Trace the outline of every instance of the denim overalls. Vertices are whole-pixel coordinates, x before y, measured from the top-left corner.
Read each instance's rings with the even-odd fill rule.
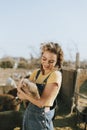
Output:
[[[29,103],[28,107],[26,109],[25,114],[24,112],[23,125],[22,130],[55,130],[53,129],[53,125],[52,118],[53,118],[55,109],[52,109],[47,112],[45,112],[45,108],[40,108],[35,105],[31,103]],[[40,95],[41,95],[45,86],[46,82],[46,81],[48,77],[44,80],[45,84],[36,84],[38,88]],[[38,70],[36,77],[37,78],[40,72]]]

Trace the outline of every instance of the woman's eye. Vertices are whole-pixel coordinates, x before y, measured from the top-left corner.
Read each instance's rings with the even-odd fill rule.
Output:
[[[47,60],[42,58],[43,61],[45,61]]]
[[[54,61],[49,61],[49,63],[54,63]]]

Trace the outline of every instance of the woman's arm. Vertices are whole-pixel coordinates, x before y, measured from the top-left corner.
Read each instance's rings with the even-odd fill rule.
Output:
[[[20,88],[19,86],[18,89],[18,97],[22,100],[27,100],[39,107],[50,106],[52,106],[55,99],[60,89],[62,78],[61,73],[57,71],[53,73],[52,73],[49,78],[48,77],[47,83],[41,96],[39,99],[35,99],[34,96],[33,98],[29,92],[28,93],[24,93]]]
[[[17,94],[20,99],[23,100],[27,100],[31,102],[33,104],[39,107],[50,106],[54,105],[53,104],[53,102],[56,97],[58,93],[58,84],[56,83],[51,83],[53,84],[48,84],[46,85],[42,95],[39,99],[36,99],[31,96],[31,94],[23,92],[20,88],[19,86],[18,89],[18,94]]]

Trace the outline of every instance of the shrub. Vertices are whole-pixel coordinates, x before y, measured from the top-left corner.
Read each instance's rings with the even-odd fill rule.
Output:
[[[4,60],[0,63],[0,67],[3,68],[13,68],[14,62],[9,60],[5,60],[4,62]]]
[[[18,65],[18,68],[22,68],[27,69],[28,67],[28,63],[27,63],[24,61],[20,61]]]

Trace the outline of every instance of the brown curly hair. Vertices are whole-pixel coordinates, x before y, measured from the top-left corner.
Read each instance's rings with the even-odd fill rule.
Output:
[[[41,43],[41,54],[45,53],[43,52],[45,51],[49,51],[57,55],[57,60],[56,67],[58,67],[58,69],[61,69],[63,62],[64,58],[64,54],[62,49],[60,45],[57,43],[51,42],[47,42],[49,43]]]

